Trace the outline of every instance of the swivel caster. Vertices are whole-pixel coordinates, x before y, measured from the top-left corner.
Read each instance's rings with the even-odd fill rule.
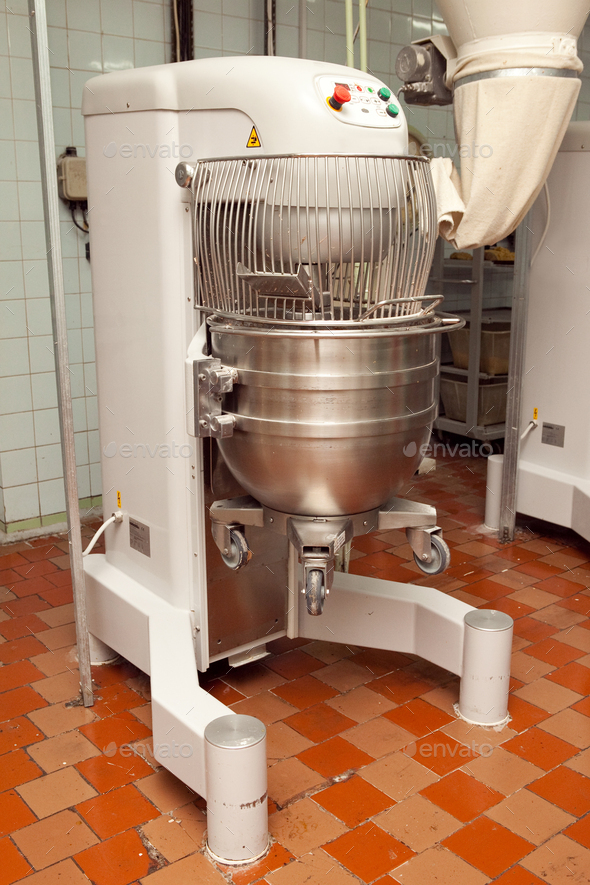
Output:
[[[250,561],[252,554],[250,550],[244,533],[238,529],[231,528],[229,533],[230,535],[230,549],[227,554],[221,553],[223,561],[229,568],[236,571],[242,568]]]
[[[325,597],[324,573],[318,569],[310,569],[307,574],[306,588],[305,590],[307,610],[310,615],[318,616],[322,614]]]
[[[421,560],[415,552],[414,559],[419,568],[426,574],[431,575],[436,575],[445,571],[450,564],[451,558],[450,551],[447,544],[440,536],[433,534],[431,537],[431,559],[429,563]]]

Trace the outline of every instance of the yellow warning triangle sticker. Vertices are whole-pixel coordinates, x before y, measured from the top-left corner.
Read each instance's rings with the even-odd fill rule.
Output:
[[[255,126],[253,126],[250,133],[247,143],[246,148],[256,148],[261,147],[261,143]]]

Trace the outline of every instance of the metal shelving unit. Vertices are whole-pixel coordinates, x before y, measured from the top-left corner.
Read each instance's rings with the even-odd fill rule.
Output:
[[[484,248],[473,250],[473,262],[465,263],[471,272],[468,278],[460,279],[447,279],[444,273],[444,241],[438,238],[433,265],[434,275],[430,278],[431,282],[442,287],[447,284],[470,287],[470,310],[468,315],[471,333],[469,339],[469,369],[463,369],[450,365],[441,365],[441,374],[467,377],[467,400],[465,421],[450,419],[443,415],[438,417],[433,425],[435,429],[454,433],[481,441],[487,441],[505,437],[505,423],[486,425],[478,425],[478,411],[480,388],[480,382],[492,379],[499,381],[507,380],[507,375],[492,375],[476,371],[480,364],[481,338],[481,329],[484,316]]]

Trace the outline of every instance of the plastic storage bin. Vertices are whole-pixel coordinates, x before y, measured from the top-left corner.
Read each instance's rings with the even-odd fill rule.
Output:
[[[481,332],[480,371],[489,375],[502,375],[508,373],[509,359],[510,323],[493,322],[485,325]],[[469,341],[470,331],[468,325],[461,329],[453,332],[449,337],[453,358],[454,365],[459,368],[467,369],[469,360]]]
[[[479,387],[478,415],[477,420],[478,426],[486,426],[505,422],[506,412],[507,382],[492,382],[480,381]],[[440,393],[446,417],[453,420],[464,422],[466,418],[467,404],[467,382],[453,377],[440,376]]]

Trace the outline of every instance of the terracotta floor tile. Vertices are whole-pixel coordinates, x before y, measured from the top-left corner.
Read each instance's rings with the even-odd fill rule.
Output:
[[[493,753],[487,757],[482,756],[464,766],[466,772],[493,789],[507,796],[512,794],[542,775],[542,769],[500,747],[495,749]]]
[[[265,662],[266,667],[276,673],[284,679],[293,680],[325,667],[324,664],[313,657],[298,649],[295,649],[276,657],[269,658]]]
[[[309,798],[304,798],[285,809],[269,816],[269,829],[272,836],[282,845],[298,857],[319,846],[340,836],[346,831],[346,827]]]
[[[232,874],[232,879],[233,885],[248,885],[255,881],[259,881],[262,876],[269,874],[284,867],[288,864],[295,860],[294,856],[278,843],[274,843],[271,847],[267,855],[260,861],[251,865],[248,869],[239,870],[221,865],[219,865],[223,872]]]
[[[79,762],[74,767],[101,793],[143,778],[153,773],[153,769],[142,759],[132,754],[129,758],[113,757],[99,755]]]
[[[534,644],[526,649],[525,653],[557,667],[561,667],[584,654],[579,649],[575,649],[558,641],[554,638],[550,638]]]
[[[36,683],[35,688],[45,699],[51,703],[58,703],[64,701],[72,701],[79,697],[80,693],[80,679],[78,670],[68,670],[66,672],[51,676]],[[93,706],[93,711],[96,711]]]
[[[368,683],[368,688],[379,693],[398,704],[402,704],[428,691],[433,687],[432,684],[422,679],[418,679],[404,670],[400,670]]]
[[[305,653],[314,657],[326,664],[330,664],[351,656],[361,650],[354,646],[331,642],[315,640],[305,646]]]
[[[325,850],[354,874],[366,882],[370,882],[394,869],[409,860],[415,854],[409,848],[384,831],[373,823],[366,823],[343,835],[337,839],[323,846]]]
[[[527,655],[523,650],[512,654],[511,667],[511,675],[522,682],[529,683],[537,680],[556,669],[554,666]]]
[[[95,714],[102,716],[107,716],[116,714],[133,708],[143,703],[142,697],[122,683],[116,683],[113,685],[105,686],[95,693],[95,702],[92,709]]]
[[[585,816],[583,819],[579,820],[567,829],[565,831],[565,835],[581,844],[586,848],[590,849],[590,816]]]
[[[577,595],[562,599],[558,605],[562,607],[583,615],[587,618],[590,614],[590,599],[584,595]],[[564,581],[566,584],[571,582]]]
[[[33,811],[38,818],[47,817],[97,795],[96,791],[85,781],[75,769],[68,767],[48,775],[34,780],[18,787],[17,791]]]
[[[267,691],[279,685],[285,681],[279,674],[270,670],[261,664],[256,664],[245,667],[240,667],[236,669],[231,669],[227,674],[222,676],[222,680],[248,698],[255,695],[263,691]]]
[[[414,741],[414,735],[397,724],[383,717],[378,717],[352,728],[346,732],[346,739],[359,748],[369,754],[374,758],[380,758],[406,746]]]
[[[471,541],[469,542],[460,544],[454,549],[468,554],[476,558],[495,554],[496,549],[493,547],[480,541]]]
[[[528,790],[524,788],[487,811],[486,816],[499,823],[508,829],[535,845],[539,845],[574,821],[572,816]]]
[[[9,885],[24,878],[31,870],[31,866],[14,845],[8,837],[0,839],[0,875],[3,885]]]
[[[28,745],[40,740],[43,736],[39,730],[33,726],[27,717],[17,717],[4,722],[0,724],[0,755],[4,754]]]
[[[473,760],[480,755],[471,747],[457,741],[440,730],[422,738],[406,748],[404,752],[436,774],[443,776]]]
[[[36,821],[36,817],[30,809],[17,794],[15,790],[8,790],[0,794],[0,837],[7,835]]]
[[[101,839],[107,839],[130,828],[135,827],[159,816],[158,810],[132,785],[127,785],[87,800],[77,805],[76,809]]]
[[[590,669],[578,662],[573,662],[546,676],[547,679],[581,695],[586,695],[590,694]]]
[[[362,778],[398,802],[434,783],[439,780],[438,776],[402,752],[397,752],[373,763],[362,770]]]
[[[398,804],[375,818],[375,823],[408,846],[414,851],[421,852],[439,842],[461,827],[460,821],[421,795],[415,795],[410,798]]]
[[[516,735],[516,731],[507,725],[499,729],[474,725],[461,719],[457,719],[440,729],[443,733],[468,746],[478,755],[490,755],[493,749]]]
[[[374,677],[370,670],[363,666],[358,665],[353,659],[348,658],[336,662],[325,667],[322,671],[315,674],[318,679],[340,692],[344,693],[366,683],[371,681]]]
[[[65,810],[22,829],[13,834],[13,839],[22,853],[36,870],[42,869],[97,843],[97,837],[82,821],[79,816],[70,810]]]
[[[3,596],[0,596],[4,601],[0,603],[0,609],[15,617],[34,612],[38,612],[42,610],[46,610],[51,608],[50,604],[45,600],[37,596],[32,596],[22,599],[18,599],[11,593],[8,601],[8,591],[5,591]]]
[[[577,750],[575,746],[541,730],[540,726],[532,728],[526,732],[513,738],[504,745],[505,749],[541,768],[548,771],[559,765],[567,759],[576,754]]]
[[[324,777],[296,758],[289,758],[272,765],[268,770],[268,789],[269,797],[275,802],[278,807],[282,807],[295,797],[322,783]]]
[[[522,865],[540,877],[542,881],[547,882],[551,885],[568,885],[573,882],[587,882],[590,878],[590,851],[563,835],[558,835],[521,861]]]
[[[590,631],[583,628],[577,625],[575,625],[570,628],[564,630],[555,637],[562,642],[563,642],[581,650],[585,653],[590,653]]]
[[[278,870],[267,875],[262,882],[271,885],[308,885],[326,881],[333,885],[358,885],[359,880],[334,861],[323,849],[318,848],[300,857],[294,862],[283,867]]]
[[[376,678],[404,667],[411,663],[411,658],[401,653],[387,650],[367,648],[353,656],[353,663],[367,668],[374,678]]]
[[[391,798],[362,779],[355,775],[346,781],[335,784],[327,789],[315,794],[313,800],[344,822],[349,827],[354,827],[360,824],[391,806]]]
[[[173,862],[199,850],[201,846],[200,841],[196,842],[175,818],[165,814],[149,822],[142,827],[142,831],[149,841],[166,860]]]
[[[290,716],[284,720],[286,724],[316,743],[323,741],[355,725],[355,722],[325,704],[321,703]]]
[[[545,563],[532,560],[515,566],[515,570],[534,577],[541,581],[556,575],[561,574],[562,569]],[[549,590],[551,588],[545,588]]]
[[[53,608],[52,608],[39,614],[39,619],[50,627],[55,627],[74,622],[74,605],[72,603]]]
[[[532,873],[517,864],[501,876],[494,880],[495,885],[545,885],[544,881],[540,879]]]
[[[514,635],[529,640],[531,643],[540,641],[557,633],[557,628],[544,624],[537,620],[527,615],[519,618],[515,621],[514,630]]]
[[[5,642],[0,645],[0,662],[6,664],[30,658],[45,651],[46,647],[36,638],[32,636],[28,636],[23,638]]]
[[[75,647],[64,647],[54,652],[46,651],[41,654],[32,657],[31,662],[43,673],[47,676],[50,676],[70,670],[74,670],[78,668],[77,655]]]
[[[504,827],[482,817],[465,826],[462,830],[445,839],[442,844],[446,847],[489,876],[496,876],[503,872],[530,852],[534,847],[532,843],[511,832]]]
[[[337,736],[322,743],[311,747],[298,754],[297,758],[306,765],[326,778],[331,778],[342,774],[347,771],[358,769],[374,761],[374,756],[368,754],[341,737]]]
[[[113,743],[118,747],[146,737],[150,735],[150,730],[126,710],[118,715],[93,722],[80,728],[80,733],[91,741],[102,750]]]
[[[0,767],[0,793],[41,776],[43,772],[29,757],[24,750],[19,749],[12,752],[4,754],[1,758]]]
[[[356,722],[363,722],[385,713],[396,707],[395,702],[371,690],[365,686],[361,686],[343,695],[339,695],[327,701],[327,705]]]
[[[56,575],[52,574],[47,576],[48,583],[52,585],[50,590],[38,590],[39,596],[45,599],[53,606],[60,606],[72,602],[73,598],[73,593],[71,583],[58,586],[54,586],[57,582],[54,577],[57,579],[62,577],[62,575]],[[43,578],[40,580],[46,580]]]
[[[5,692],[9,690],[27,685],[43,678],[43,673],[34,666],[28,661],[19,661],[17,662],[8,664],[0,668],[0,692]]]
[[[444,686],[439,686],[422,695],[422,700],[442,710],[453,719],[456,718],[455,705],[459,699],[459,678],[454,681],[449,683]]]
[[[539,728],[581,749],[585,749],[590,747],[590,718],[572,709],[565,709],[539,724]]]
[[[434,882],[438,885],[484,885],[490,881],[484,874],[441,846],[437,846],[424,852],[393,872],[394,881],[406,885],[426,885]]]
[[[469,592],[478,597],[489,601],[498,599],[511,593],[512,588],[505,585],[489,579],[484,579],[479,581],[474,582],[469,585]]]
[[[530,617],[552,626],[561,631],[569,630],[581,622],[585,620],[585,615],[582,615],[568,609],[559,604],[553,604],[533,613]],[[561,639],[560,634],[553,634],[557,640]]]
[[[587,813],[590,809],[590,778],[584,776],[566,766],[562,766],[526,786],[529,790],[577,817]]]
[[[507,596],[506,596],[494,601],[478,606],[485,609],[493,609],[504,612],[514,619],[520,618],[530,614],[535,610]]]
[[[161,770],[138,781],[136,785],[147,798],[162,812],[170,812],[193,801],[196,795],[194,791],[165,769]]]
[[[536,610],[543,609],[550,605],[560,601],[560,597],[556,595],[540,589],[534,586],[528,587],[511,593],[510,597],[515,600],[531,607]]]
[[[44,706],[47,706],[47,702],[39,693],[29,686],[23,686],[0,694],[0,722],[4,722],[9,719],[17,717]]]
[[[88,879],[76,864],[71,859],[67,859],[38,872],[30,874],[26,878],[27,885],[88,885]]]
[[[98,749],[76,730],[63,735],[59,735],[30,746],[28,751],[32,758],[48,773],[60,769],[66,765],[70,765],[100,754]]]
[[[284,683],[271,691],[278,696],[292,705],[300,709],[304,709],[331,698],[340,695],[337,691],[311,675],[307,675],[289,682]]]
[[[528,575],[518,572],[513,569],[509,569],[504,571],[495,573],[489,580],[500,584],[514,591],[528,587],[534,584],[536,579]]]
[[[514,696],[530,703],[553,714],[567,707],[581,699],[581,695],[549,679],[555,674],[549,673],[546,678],[542,678],[521,687],[514,692]]]
[[[293,756],[313,746],[312,742],[282,722],[277,722],[268,726],[266,731],[267,753],[267,758],[270,763]]]
[[[86,708],[82,706],[67,706],[62,702],[30,712],[28,716],[45,735],[52,737],[93,721],[96,717],[93,711],[95,708]]]
[[[91,881],[97,885],[127,885],[145,875],[157,866],[151,860],[146,849],[137,833],[133,830],[129,830],[82,852],[75,856],[76,861]]]
[[[239,692],[219,679],[212,679],[211,681],[202,683],[202,687],[210,694],[217,699],[228,706],[240,700],[244,699],[244,695]]]
[[[357,536],[353,539],[353,549],[360,551],[365,554],[372,554],[385,549],[392,544],[373,534],[369,534],[365,535]]]
[[[292,705],[278,697],[270,691],[264,691],[252,697],[248,697],[241,701],[237,702],[231,706],[232,710],[237,713],[252,716],[259,719],[266,725],[286,718],[293,714],[295,709]]]
[[[455,771],[437,782],[428,786],[420,791],[421,794],[454,817],[463,822],[468,822],[502,800],[502,794],[490,788],[480,781],[462,771]]]
[[[511,719],[509,724],[511,729],[517,732],[521,732],[536,724],[549,716],[550,712],[541,709],[537,706],[524,700],[520,695],[528,686],[524,686],[518,690],[519,694],[512,693],[509,695],[508,708]],[[537,683],[531,683],[530,686],[534,686]]]
[[[440,709],[418,698],[398,707],[383,715],[388,719],[414,735],[420,737],[438,729],[452,721],[452,717]]]
[[[34,613],[15,618],[9,619],[0,623],[0,634],[9,640],[25,637],[48,629],[48,626]]]

